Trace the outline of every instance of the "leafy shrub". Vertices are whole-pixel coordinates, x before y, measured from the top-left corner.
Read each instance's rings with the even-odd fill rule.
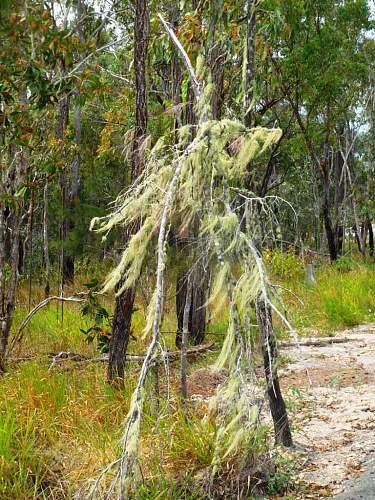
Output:
[[[91,318],[95,322],[87,329],[80,328],[80,330],[85,336],[86,342],[91,343],[96,339],[98,348],[103,353],[109,352],[109,346],[111,326],[111,318],[107,310],[99,301],[97,297],[94,293],[98,288],[98,283],[96,279],[94,279],[90,282],[85,284],[85,285],[89,292],[86,300],[82,303],[81,310],[82,315]]]

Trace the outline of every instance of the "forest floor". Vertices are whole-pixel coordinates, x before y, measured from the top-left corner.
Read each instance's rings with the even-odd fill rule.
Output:
[[[375,275],[373,266],[357,266],[347,273],[324,267],[317,271],[317,287],[305,286],[304,276],[282,283],[295,294],[285,292],[284,303],[304,345],[309,334],[314,341],[340,339],[346,341],[317,347],[303,346],[301,350],[286,345],[287,334],[276,320],[275,325],[280,342],[279,371],[293,429],[296,451],[291,452],[273,447],[272,424],[266,405],[261,408],[264,415],[256,444],[260,467],[267,499],[280,498],[281,491],[290,500],[332,497],[350,489],[351,481],[367,490],[364,496],[358,493],[340,499],[375,498],[372,488],[371,461],[375,456]],[[129,363],[124,391],[117,391],[106,384],[105,364],[89,362],[99,356],[96,342],[87,343],[84,334],[92,326],[93,318],[83,314],[78,304],[65,304],[63,319],[60,306],[51,304],[33,317],[26,329],[23,341],[16,346],[13,359],[6,374],[0,381],[0,425],[0,499],[37,498],[73,498],[75,493],[118,456],[120,437],[139,369],[139,363]],[[188,393],[191,399],[189,420],[181,409],[179,363],[170,363],[170,384],[161,385],[162,395],[170,390],[170,399],[162,398],[163,409],[155,420],[152,405],[148,407],[142,430],[142,451],[145,457],[144,466],[148,480],[139,498],[184,498],[186,470],[199,477],[210,466],[215,442],[215,427],[204,424],[208,401],[228,378],[227,370],[214,371],[210,368],[216,359],[227,327],[225,308],[215,315],[205,342],[216,344],[209,351],[189,361]],[[145,294],[133,319],[134,336],[129,346],[131,354],[146,352],[147,342],[137,335],[144,330],[146,306],[150,298]],[[176,328],[173,305],[164,319],[166,349],[175,351],[173,332]],[[16,328],[27,313],[28,289],[26,285],[20,292],[20,306],[16,312]],[[262,402],[265,394],[261,357],[255,348],[254,353],[259,379],[256,389]],[[81,354],[83,361],[68,359],[51,366],[53,354],[67,351]],[[43,297],[43,290],[34,288],[32,302],[38,303]],[[165,474],[160,477],[160,449]],[[112,297],[102,303],[111,311]],[[363,324],[340,332],[345,325]],[[173,288],[168,304],[174,304]],[[82,283],[91,281],[87,276],[81,276]],[[306,371],[307,367],[312,381],[310,386]],[[104,324],[102,329],[110,331],[110,325]]]
[[[343,492],[338,498],[344,499],[375,498],[374,462],[375,454],[375,324],[368,324],[338,333],[334,339],[348,339],[344,342],[329,345],[296,347],[281,349],[286,364],[280,372],[283,388],[289,396],[290,416],[294,429],[295,443],[302,452],[304,463],[301,479],[308,487],[308,493],[300,498],[313,498],[332,497]]]

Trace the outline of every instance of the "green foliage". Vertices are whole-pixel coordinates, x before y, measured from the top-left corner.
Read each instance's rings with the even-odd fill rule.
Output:
[[[298,470],[297,459],[288,450],[276,449],[273,453],[273,463],[275,467],[275,472],[272,473],[267,483],[267,493],[270,495],[275,495],[286,494],[291,486],[295,491],[295,482]]]
[[[85,336],[85,340],[87,343],[91,343],[95,340],[100,351],[104,353],[109,352],[109,346],[111,326],[111,318],[109,313],[105,307],[100,302],[96,293],[98,286],[98,281],[94,279],[84,285],[88,290],[88,294],[81,306],[81,312],[83,316],[94,320],[94,324],[86,329],[81,328],[80,330]]]
[[[301,280],[304,275],[304,264],[302,259],[295,255],[292,249],[290,248],[283,252],[279,249],[273,250],[265,250],[264,255],[264,261],[271,275],[280,280],[285,281],[294,281]]]

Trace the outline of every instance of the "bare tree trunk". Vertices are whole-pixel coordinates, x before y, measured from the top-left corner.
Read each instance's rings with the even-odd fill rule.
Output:
[[[209,278],[208,271],[204,269],[203,265],[198,264],[195,268],[187,273],[183,271],[178,274],[176,286],[176,304],[177,322],[176,345],[179,349],[181,347],[183,327],[183,322],[186,299],[188,275],[191,275],[192,287],[192,296],[190,304],[189,325],[188,329],[189,335],[189,343],[192,345],[198,345],[204,342],[206,326],[206,307],[203,306],[207,300],[207,291]]]
[[[322,211],[323,221],[325,229],[327,240],[328,247],[331,261],[336,261],[338,257],[335,234],[332,223],[330,213],[330,188],[328,166],[327,164],[323,169],[322,181],[323,187]]]
[[[370,257],[374,257],[374,237],[372,223],[371,219],[368,215],[366,220],[368,233],[369,237],[369,253]]]
[[[71,234],[75,227],[75,211],[77,203],[80,174],[80,168],[81,160],[80,156],[81,136],[81,110],[80,105],[76,105],[75,112],[75,141],[77,149],[72,162],[70,185],[70,191],[65,202],[65,207],[67,212],[65,223],[66,238]],[[64,281],[69,282],[74,282],[75,270],[75,258],[74,253],[71,248],[67,247],[64,251],[63,262],[63,271]]]
[[[267,390],[271,414],[273,419],[275,434],[275,440],[276,444],[281,444],[287,447],[293,446],[292,437],[285,403],[281,392],[276,365],[277,359],[277,347],[273,327],[271,309],[259,295],[256,302],[256,313],[261,335],[262,348],[264,367],[267,385]]]
[[[62,217],[60,229],[61,249],[60,259],[61,273],[61,288],[63,288],[64,283],[71,281],[72,277],[69,271],[69,267],[65,268],[65,248],[68,232],[68,223],[65,212],[68,205],[68,186],[67,175],[64,170],[60,175],[59,181],[61,194],[62,213]],[[60,99],[56,129],[56,136],[59,141],[63,141],[68,123],[69,119],[69,98],[65,95],[61,100]]]
[[[136,105],[135,133],[134,137],[132,161],[132,182],[136,179],[143,169],[143,161],[141,149],[142,144],[146,136],[148,115],[147,104],[147,59],[149,28],[149,17],[148,4],[147,0],[136,0],[135,25],[134,63],[135,71]],[[127,347],[129,341],[131,326],[131,322],[135,297],[135,285],[131,289],[127,289],[116,298],[116,302],[111,335],[107,376],[108,382],[119,381],[123,381]],[[137,228],[131,228],[128,234],[128,238],[133,230],[135,232]]]
[[[23,197],[19,196],[14,196],[25,183],[27,171],[27,159],[25,151],[21,148],[10,147],[10,167],[1,173],[0,194],[6,197],[13,197],[12,209],[5,210],[4,201],[0,201],[0,373],[5,371],[6,358],[8,342],[13,320],[18,284],[18,271],[20,240],[20,235],[24,203]],[[8,230],[11,236],[11,253],[10,268],[6,277],[5,268],[6,259],[5,250],[5,235]]]
[[[49,255],[48,227],[48,192],[49,182],[47,178],[46,180],[43,192],[43,253],[44,257],[45,273],[44,294],[46,299],[50,294],[50,279],[51,269]]]
[[[335,237],[337,253],[338,257],[341,257],[343,252],[343,241],[344,237],[343,218],[343,205],[346,195],[344,170],[344,159],[340,150],[334,154],[335,187],[334,205],[335,217]]]
[[[112,383],[117,382],[122,386],[124,375],[124,371],[126,360],[126,355],[130,334],[133,309],[135,297],[135,288],[133,287],[127,289],[118,297],[116,299],[115,309],[113,318],[111,339],[109,349],[109,358],[107,376],[108,381]]]
[[[65,211],[63,225],[63,244],[69,237],[71,237],[75,227],[76,217],[76,209],[80,176],[81,158],[81,106],[77,103],[75,107],[74,117],[75,137],[76,152],[74,156],[68,178],[65,182],[63,206]],[[75,275],[75,261],[74,248],[70,245],[65,245],[62,257],[62,270],[63,282],[73,283]],[[83,31],[82,18],[87,15],[87,7],[84,0],[78,0],[77,4],[76,21],[76,28],[81,42],[85,43],[85,37]],[[78,94],[79,90],[75,89],[73,93]],[[81,61],[85,58],[81,55]]]

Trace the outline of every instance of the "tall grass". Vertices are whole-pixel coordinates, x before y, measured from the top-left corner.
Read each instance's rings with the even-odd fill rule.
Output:
[[[11,364],[9,371],[0,381],[0,499],[72,498],[75,492],[85,481],[96,476],[100,469],[118,456],[122,422],[126,415],[139,368],[135,363],[128,366],[124,391],[114,390],[105,383],[105,365],[69,363],[55,370],[48,370],[51,360],[47,353],[62,351],[74,351],[92,356],[96,355],[95,344],[86,344],[80,330],[90,326],[90,320],[82,317],[79,306],[72,304],[64,305],[64,321],[54,303],[36,314],[25,331],[24,339],[15,351],[14,356],[34,356],[34,360]],[[163,399],[165,380],[161,369],[161,399],[158,406],[148,404],[141,446],[145,458],[142,466],[147,482],[139,491],[138,498],[200,498],[190,487],[191,475],[206,470],[212,459],[216,434],[215,423],[203,423],[204,407],[192,406],[187,419],[186,410],[181,409],[178,396],[178,366],[171,366],[172,380],[172,393],[168,405]],[[284,262],[282,254],[267,260],[274,281],[290,289],[304,301],[303,306],[290,292],[282,292],[289,319],[300,330],[313,328],[328,333],[338,329],[368,321],[375,321],[375,269],[374,265],[352,264],[343,268],[323,264],[316,271],[317,286],[313,287],[305,283],[303,262],[289,253]],[[143,352],[148,342],[140,337],[146,320],[144,308],[148,297],[140,297],[137,311],[134,317],[130,351]],[[225,332],[227,311],[222,309],[208,328],[216,333],[211,338],[219,345]],[[172,332],[176,330],[173,289],[170,289],[167,301],[167,312],[162,330]],[[27,312],[27,290],[21,289],[15,321],[16,327]],[[199,358],[191,369],[209,364],[214,356],[211,352],[205,359]],[[166,347],[174,350],[174,333],[166,335]],[[35,302],[42,297],[42,291],[36,287],[33,294]],[[266,441],[262,435],[261,441],[253,449],[258,449]]]
[[[0,498],[6,499],[31,498],[36,497],[41,488],[44,475],[43,466],[43,452],[38,449],[34,425],[34,416],[30,415],[27,421],[23,423],[18,417],[16,409],[12,406],[8,406],[5,412],[0,417]]]
[[[103,366],[88,366],[83,369],[71,369],[67,371],[48,371],[48,361],[38,361],[24,363],[12,368],[0,382],[3,397],[0,403],[0,499],[47,498],[71,498],[81,481],[95,476],[100,469],[117,456],[119,435],[123,419],[127,411],[130,394],[134,386],[134,376],[130,375],[126,390],[121,393],[106,386]]]
[[[284,262],[282,254],[278,253],[277,258],[273,257],[268,263],[270,272],[274,282],[278,282],[296,294],[303,303],[302,305],[289,291],[283,291],[282,296],[290,319],[295,327],[302,329],[306,327],[328,333],[344,328],[375,321],[375,264],[346,259],[343,263],[339,261],[335,266],[325,262],[315,269],[316,286],[309,285],[306,281],[303,271],[304,265],[303,261],[297,257],[288,254]]]

